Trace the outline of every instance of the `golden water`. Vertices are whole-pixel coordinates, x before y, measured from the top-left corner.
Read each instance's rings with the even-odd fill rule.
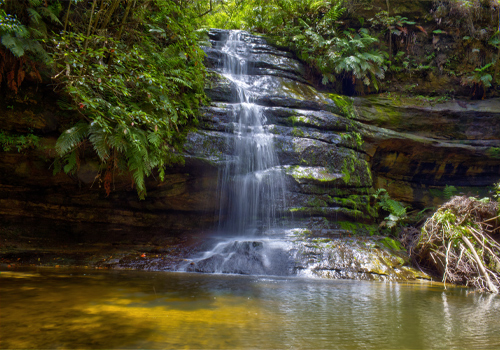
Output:
[[[69,270],[40,269],[25,271],[0,271],[0,349],[129,349],[134,348],[157,349],[163,348],[184,349],[367,349],[500,348],[500,326],[498,322],[500,297],[470,293],[465,289],[456,288],[444,290],[441,285],[380,283],[246,276],[210,275],[152,272]]]

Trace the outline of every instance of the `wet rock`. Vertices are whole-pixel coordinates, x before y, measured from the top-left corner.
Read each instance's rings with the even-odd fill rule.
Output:
[[[426,274],[411,268],[407,253],[403,250],[392,247],[387,238],[378,237],[366,238],[349,238],[349,231],[334,229],[323,229],[314,231],[304,228],[295,228],[286,230],[286,237],[279,240],[268,238],[249,240],[234,238],[214,242],[212,247],[208,249],[200,256],[186,262],[184,266],[185,271],[208,273],[225,273],[286,276],[291,275],[337,279],[357,279],[391,281],[403,281],[419,279],[431,279]]]
[[[208,77],[208,81],[205,87],[205,92],[212,101],[233,103],[238,101],[238,93],[236,84],[228,79],[217,73],[212,73],[212,75]]]
[[[269,241],[228,239],[230,240],[220,242],[212,249],[204,253],[202,257],[193,259],[184,269],[189,272],[218,273],[226,273],[252,275],[264,275],[287,276],[293,274],[293,266],[288,253],[283,242],[275,242]]]
[[[299,275],[338,279],[356,279],[401,281],[424,278],[429,280],[430,277],[410,267],[408,256],[405,251],[390,249],[384,246],[382,238],[342,238],[338,239],[320,238],[307,238],[307,231],[297,229],[293,256],[296,263],[296,270]]]

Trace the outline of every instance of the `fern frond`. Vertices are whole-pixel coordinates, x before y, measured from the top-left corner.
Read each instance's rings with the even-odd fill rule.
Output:
[[[148,134],[148,138],[149,142],[155,146],[155,147],[159,147],[161,143],[162,139],[158,132],[152,132]]]
[[[128,153],[127,151],[128,164],[128,168],[132,175],[135,183],[137,187],[137,191],[139,195],[140,199],[144,199],[146,191],[145,186],[145,176],[149,174],[148,170],[144,161],[143,154],[138,148],[132,147]]]
[[[70,174],[68,173],[74,174],[77,170],[78,166],[76,165],[78,164],[77,159],[78,155],[77,154],[77,150],[74,150],[66,156],[64,160],[67,162],[63,169],[66,174]]]
[[[45,7],[43,6],[39,8],[40,12],[44,15],[42,16],[49,18],[53,23],[57,24],[62,25],[61,21],[58,19],[57,15],[53,12],[53,8],[51,7]]]
[[[184,80],[177,77],[169,76],[168,77],[164,77],[168,80],[174,81],[176,83],[180,85],[182,85],[189,88],[192,88],[192,85],[188,82]]]
[[[110,147],[115,149],[120,152],[124,152],[126,151],[128,146],[127,142],[125,138],[125,133],[128,132],[126,128],[120,125],[115,128],[115,130],[113,133],[109,135],[108,139],[108,143]]]
[[[42,6],[43,2],[43,0],[30,0],[28,1],[29,5],[29,6],[34,7]]]
[[[110,152],[109,147],[107,143],[108,133],[101,127],[97,123],[93,122],[89,129],[89,138],[95,150],[101,161],[106,161],[109,157]]]
[[[56,150],[59,156],[63,156],[72,150],[87,137],[89,129],[89,125],[84,122],[80,122],[73,127],[69,129],[62,133],[56,142]]]
[[[45,25],[36,28],[32,26],[29,28],[30,34],[31,32],[31,37],[40,38],[45,38],[47,35],[47,30]]]
[[[25,52],[21,39],[15,36],[13,36],[9,33],[5,34],[1,37],[1,43],[8,49],[9,49],[12,54],[17,57],[21,57],[23,56]]]
[[[33,23],[38,24],[42,21],[42,17],[35,9],[31,8],[27,8],[27,11],[30,18]]]

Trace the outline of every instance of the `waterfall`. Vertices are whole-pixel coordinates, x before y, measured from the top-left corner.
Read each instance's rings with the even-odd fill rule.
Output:
[[[273,136],[266,128],[266,120],[262,112],[262,107],[255,104],[248,73],[251,68],[248,63],[251,58],[251,43],[244,40],[247,33],[240,31],[229,32],[221,50],[224,54],[221,70],[222,74],[236,85],[238,93],[238,102],[234,106],[232,131],[234,136],[229,142],[233,142],[234,161],[228,162],[224,169],[220,172],[218,189],[222,193],[227,193],[227,196],[221,196],[219,229],[234,235],[247,235],[258,231],[263,228],[269,228],[277,224],[277,212],[284,207],[284,180],[273,146]],[[252,84],[259,84],[254,80]]]
[[[288,243],[272,235],[272,228],[278,224],[278,215],[283,212],[285,205],[284,175],[278,161],[273,145],[273,134],[267,129],[262,107],[254,103],[258,88],[266,81],[251,76],[251,58],[252,44],[249,34],[241,31],[231,31],[223,33],[227,36],[222,42],[222,47],[218,47],[224,57],[218,71],[236,85],[238,101],[232,105],[233,119],[228,131],[230,135],[228,148],[233,150],[230,161],[220,170],[218,185],[221,200],[219,216],[219,237],[213,247],[193,259],[183,267],[183,271],[215,273],[228,273],[262,275],[290,275],[293,271],[293,264],[290,259]]]

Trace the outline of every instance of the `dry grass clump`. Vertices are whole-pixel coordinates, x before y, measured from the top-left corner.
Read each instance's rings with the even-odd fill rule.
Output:
[[[480,200],[463,196],[456,196],[443,206],[430,218],[426,221],[420,232],[415,229],[406,229],[402,234],[402,241],[415,261],[422,266],[439,272],[443,277],[443,283],[464,284],[485,291],[498,293],[500,289],[500,245],[498,241],[500,234],[499,202],[486,199]]]

